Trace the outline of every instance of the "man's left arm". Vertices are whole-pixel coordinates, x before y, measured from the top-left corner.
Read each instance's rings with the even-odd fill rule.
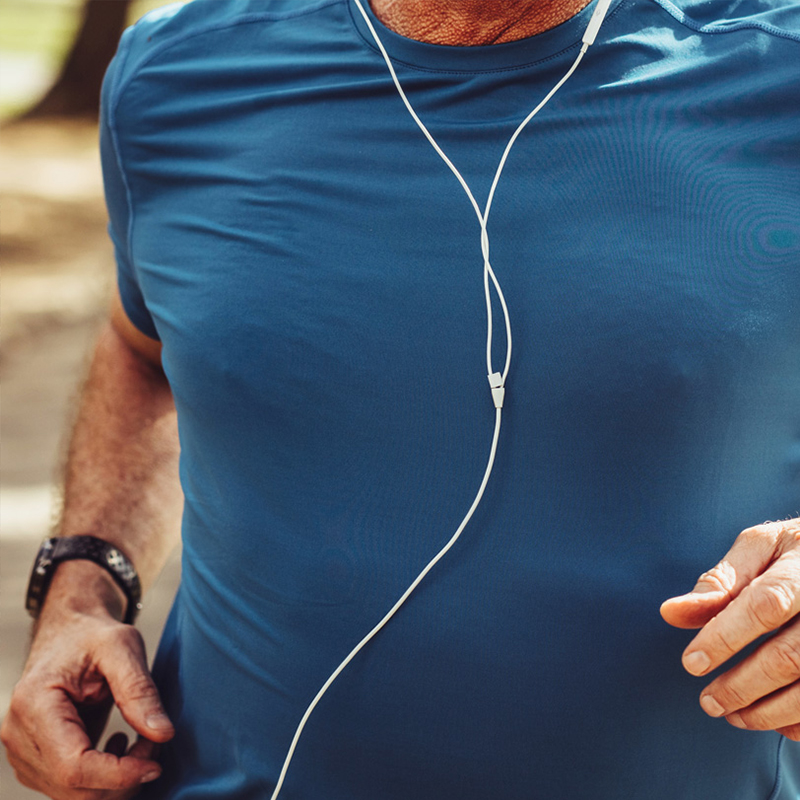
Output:
[[[775,633],[746,658],[711,682],[700,694],[700,705],[710,716],[723,717],[737,727],[755,730],[776,730],[791,739],[800,740],[800,567],[800,517],[779,522],[772,522],[746,529],[737,538],[731,549],[717,565],[702,575],[691,593],[667,600],[661,607],[661,615],[671,626],[701,629],[683,653],[683,665],[691,675],[702,676],[714,670],[763,634]]]

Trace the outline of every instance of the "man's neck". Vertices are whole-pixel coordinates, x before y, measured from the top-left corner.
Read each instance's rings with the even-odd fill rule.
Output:
[[[374,13],[383,24],[400,35],[428,43],[455,46],[472,46],[496,44],[513,41],[541,33],[570,19],[588,4],[589,0],[370,0]]]

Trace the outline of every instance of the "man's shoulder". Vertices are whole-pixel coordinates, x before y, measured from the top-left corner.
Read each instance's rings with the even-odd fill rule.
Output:
[[[268,23],[297,19],[299,23],[315,13],[340,4],[344,0],[182,0],[157,8],[146,14],[124,33],[119,52],[123,55],[125,77],[130,78],[145,63],[165,53],[185,42],[190,42],[198,58],[211,58],[225,47],[226,37],[213,36],[214,33],[246,26],[251,23]]]
[[[189,34],[209,29],[244,23],[253,20],[280,20],[304,16],[329,6],[338,4],[342,0],[180,0],[155,9],[143,16],[133,27],[152,36],[164,37]]]
[[[800,43],[800,0],[654,0],[679,21],[688,27],[703,33],[716,34],[751,29],[784,38],[794,39]]]

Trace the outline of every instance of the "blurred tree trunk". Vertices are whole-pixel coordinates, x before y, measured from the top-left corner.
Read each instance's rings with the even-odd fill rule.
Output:
[[[84,0],[82,23],[72,48],[55,83],[40,101],[22,116],[26,119],[48,117],[83,117],[96,118],[99,110],[100,90],[105,71],[115,52],[121,35],[126,25],[131,0]]]

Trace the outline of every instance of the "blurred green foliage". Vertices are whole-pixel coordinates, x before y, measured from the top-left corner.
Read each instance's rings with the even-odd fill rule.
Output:
[[[19,53],[36,53],[50,60],[60,60],[68,51],[80,21],[80,0],[1,0],[0,5],[0,51]]]
[[[38,53],[59,61],[68,52],[80,22],[83,0],[0,0],[0,51],[13,52]],[[129,17],[130,25],[145,13],[157,7],[169,4],[172,0],[137,0],[132,5]],[[106,0],[106,2],[118,2],[118,0]]]
[[[81,22],[84,0],[0,0],[0,59],[3,65],[2,86],[4,90],[0,92],[0,117],[7,118],[33,103],[44,87],[32,80],[32,96],[25,96],[14,90],[15,70],[35,70],[37,75],[44,74],[54,80],[64,59],[69,52]],[[175,0],[134,0],[129,11],[129,23],[133,24],[141,16],[154,8],[168,4]],[[27,87],[27,82],[21,74],[18,81]],[[118,2],[121,0],[103,0],[107,2]]]

